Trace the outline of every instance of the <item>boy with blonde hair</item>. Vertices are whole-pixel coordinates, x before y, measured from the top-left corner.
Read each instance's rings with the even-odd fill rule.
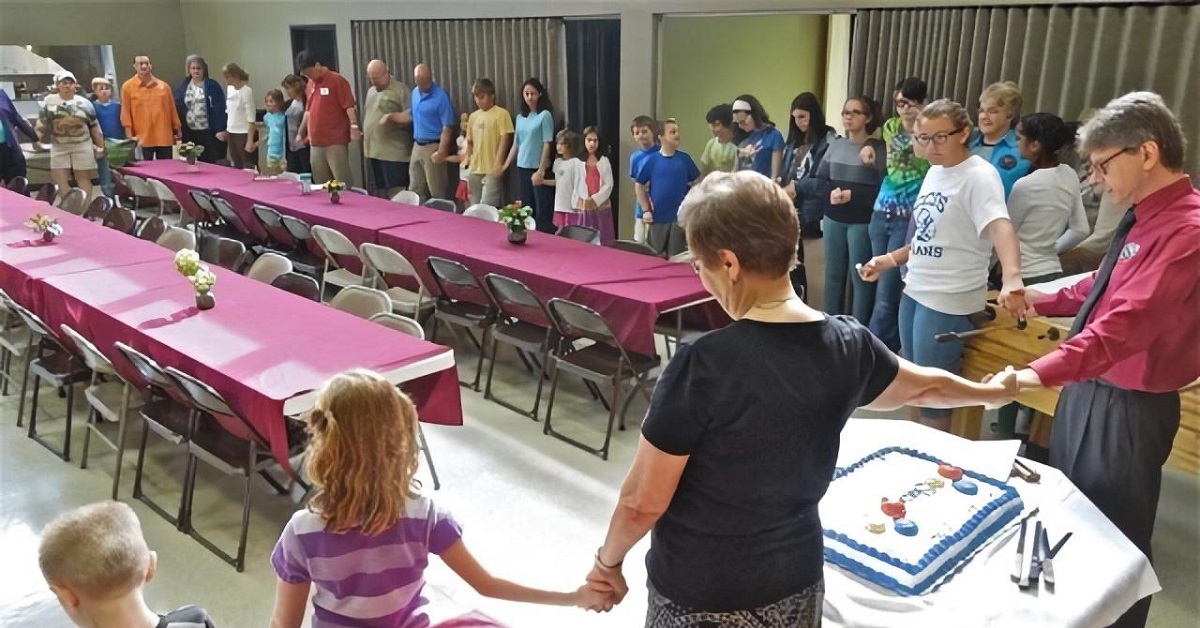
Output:
[[[157,557],[144,540],[138,518],[128,505],[112,500],[81,507],[61,515],[49,523],[44,530],[39,548],[39,564],[44,577],[66,613],[76,625],[85,628],[213,628],[213,621],[204,610],[195,606],[186,606],[161,617],[148,608],[144,600],[142,589],[156,574]]]

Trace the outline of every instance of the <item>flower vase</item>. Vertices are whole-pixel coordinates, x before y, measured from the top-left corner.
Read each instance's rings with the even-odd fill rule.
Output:
[[[197,156],[193,155],[187,155],[186,160],[187,164],[191,166],[195,166],[197,162]]]
[[[201,293],[196,293],[196,306],[200,311],[212,309],[215,305],[215,296],[210,292],[203,292]]]
[[[41,236],[44,243],[51,243],[55,238],[55,234],[50,231],[43,231]]]
[[[510,228],[508,234],[507,238],[509,242],[515,245],[521,245],[525,244],[527,237],[527,230],[523,228]]]
[[[332,192],[330,195],[330,200],[332,204],[340,204],[341,197],[340,196],[340,192]]]

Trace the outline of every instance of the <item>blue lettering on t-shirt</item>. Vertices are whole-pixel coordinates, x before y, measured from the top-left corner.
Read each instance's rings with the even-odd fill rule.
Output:
[[[913,212],[912,219],[915,225],[915,231],[912,243],[912,254],[940,258],[943,254],[943,247],[921,244],[931,242],[935,235],[937,219],[945,210],[950,200],[949,196],[933,191],[919,197]]]

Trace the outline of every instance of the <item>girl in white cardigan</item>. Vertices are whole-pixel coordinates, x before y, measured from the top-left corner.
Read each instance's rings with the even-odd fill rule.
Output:
[[[601,153],[601,138],[597,127],[589,126],[583,132],[584,148],[583,167],[578,169],[575,190],[576,198],[575,207],[578,213],[574,215],[575,223],[584,225],[597,229],[600,235],[600,244],[607,244],[615,240],[614,227],[610,198],[613,189],[614,181],[610,160]]]

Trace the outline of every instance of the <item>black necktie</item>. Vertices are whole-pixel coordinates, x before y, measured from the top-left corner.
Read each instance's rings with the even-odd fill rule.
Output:
[[[1136,221],[1134,210],[1131,206],[1123,217],[1116,230],[1112,240],[1102,261],[1092,287],[1072,324],[1068,337],[1075,336],[1085,327],[1097,303],[1107,288],[1111,275],[1124,247],[1125,242]]]

